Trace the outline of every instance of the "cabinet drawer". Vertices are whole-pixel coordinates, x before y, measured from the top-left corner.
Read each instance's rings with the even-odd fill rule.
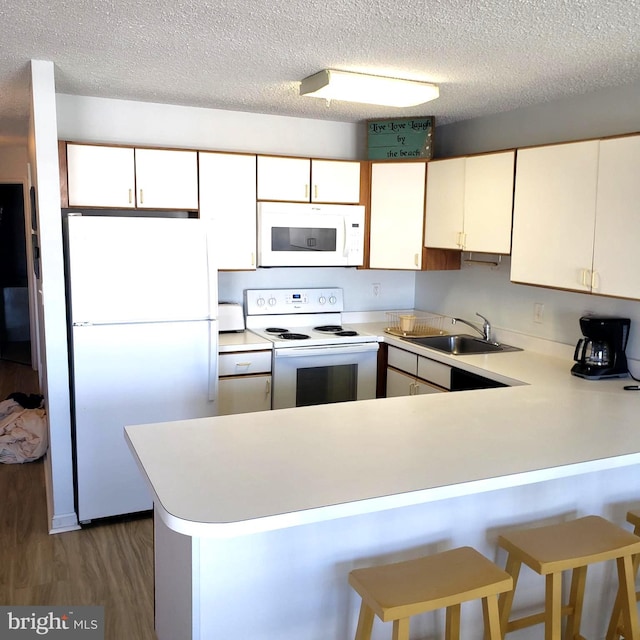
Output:
[[[219,354],[219,377],[232,376],[271,372],[271,359],[272,353],[270,349],[266,351],[248,351],[223,353]]]
[[[420,356],[418,358],[418,378],[422,379],[440,386],[446,389],[451,389],[451,367],[427,358]]]
[[[400,370],[408,373],[414,376],[418,374],[418,369],[417,365],[418,357],[417,355],[389,345],[388,350],[388,365]]]

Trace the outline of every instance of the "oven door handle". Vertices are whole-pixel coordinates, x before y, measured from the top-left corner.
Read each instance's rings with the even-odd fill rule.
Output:
[[[302,347],[276,348],[274,351],[274,358],[284,358],[299,357],[307,355],[321,356],[326,355],[342,355],[369,352],[378,350],[379,346],[377,342],[370,342],[366,343],[360,343],[345,345],[325,345]]]

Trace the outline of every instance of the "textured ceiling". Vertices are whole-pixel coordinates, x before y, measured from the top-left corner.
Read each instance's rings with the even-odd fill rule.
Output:
[[[352,122],[381,117],[434,115],[441,124],[640,80],[640,2],[631,0],[230,0],[0,0],[0,135],[7,137],[24,135],[28,103],[28,63],[31,58],[55,62],[56,92]],[[326,67],[429,81],[441,85],[441,97],[432,103],[408,109],[386,108],[298,97],[299,80]]]

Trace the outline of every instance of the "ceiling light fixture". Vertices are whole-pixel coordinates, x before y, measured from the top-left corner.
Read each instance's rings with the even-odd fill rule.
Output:
[[[422,104],[440,97],[438,85],[417,81],[333,70],[323,70],[302,80],[300,86],[300,95],[331,100],[337,100],[396,107],[407,107]]]

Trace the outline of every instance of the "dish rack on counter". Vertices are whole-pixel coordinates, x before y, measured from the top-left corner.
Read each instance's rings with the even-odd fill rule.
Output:
[[[387,327],[383,330],[389,334],[401,337],[423,337],[435,335],[442,335],[447,333],[443,329],[444,320],[445,316],[433,313],[413,311],[412,309],[405,311],[398,311],[386,312],[386,319]]]

